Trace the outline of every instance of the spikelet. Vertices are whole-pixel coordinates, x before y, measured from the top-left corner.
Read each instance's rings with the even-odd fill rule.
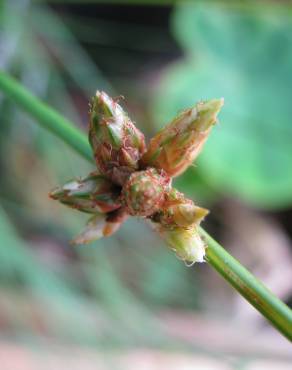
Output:
[[[100,172],[116,184],[123,185],[130,174],[138,169],[138,162],[140,158],[145,151],[145,143],[144,136],[136,127],[119,104],[107,95],[106,93],[97,91],[95,96],[92,100],[90,112],[89,131],[89,141],[92,148],[97,166]]]
[[[103,213],[110,212],[119,208],[121,205],[118,200],[119,193],[117,187],[103,176],[96,173],[92,173],[82,179],[72,180],[62,186],[55,189],[49,194],[51,198],[79,211],[89,213]]]
[[[223,105],[224,99],[214,99],[209,101],[196,103],[195,107],[186,110],[181,113],[158,133],[151,140],[148,149],[141,159],[141,166],[145,168],[149,166],[165,170],[170,177],[174,177],[180,175],[196,158],[200,152],[210,132],[212,127],[216,122],[218,113]]]

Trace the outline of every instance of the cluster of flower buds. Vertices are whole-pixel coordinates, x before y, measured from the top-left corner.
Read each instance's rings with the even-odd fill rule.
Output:
[[[223,99],[212,100],[198,103],[195,107],[184,111],[153,138],[146,150],[144,136],[135,126],[118,103],[103,92],[97,92],[91,103],[89,129],[89,141],[93,151],[98,171],[80,180],[73,180],[51,192],[51,197],[72,208],[92,214],[84,231],[77,236],[73,242],[77,244],[87,243],[105,236],[111,236],[129,216],[136,216],[145,218],[176,253],[179,258],[189,263],[203,262],[205,253],[205,246],[198,232],[198,226],[209,211],[200,207],[171,186],[171,179],[184,171],[198,155],[212,127],[216,122],[217,116],[223,104]]]

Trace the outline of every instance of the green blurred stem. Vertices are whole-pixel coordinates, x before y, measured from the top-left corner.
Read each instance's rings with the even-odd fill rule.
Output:
[[[252,305],[264,316],[285,336],[291,341],[292,339],[292,310],[280,300],[244,267],[234,258],[217,242],[205,231],[201,227],[199,231],[201,236],[204,240],[207,246],[206,253],[206,261],[211,265]]]
[[[285,336],[292,341],[292,310],[280,300],[271,292],[247,270],[222,247],[201,228],[200,233],[207,245],[206,254],[206,261],[218,271],[224,278]],[[63,140],[85,158],[92,162],[92,156],[90,147],[86,136],[69,121],[54,110],[35,97],[30,93],[15,80],[3,72],[0,72],[0,89],[17,103],[27,112],[35,118],[37,122]]]
[[[23,108],[27,112],[37,120],[37,122],[67,143],[71,147],[88,160],[93,161],[93,156],[88,141],[84,134],[78,129],[67,119],[34,96],[14,79],[1,70],[0,73],[0,89],[8,96]]]

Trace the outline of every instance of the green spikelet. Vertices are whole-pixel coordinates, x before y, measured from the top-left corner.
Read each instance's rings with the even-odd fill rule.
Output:
[[[138,162],[140,158],[145,151],[145,144],[144,135],[138,130],[118,103],[108,96],[106,93],[97,91],[95,96],[92,100],[90,112],[89,131],[89,141],[93,150],[97,166],[100,172],[117,184],[122,186],[131,173],[138,169]]]
[[[70,207],[86,213],[103,213],[110,212],[119,208],[121,205],[118,200],[119,193],[118,192],[118,188],[103,176],[98,174],[93,173],[82,179],[74,180],[68,182],[64,185],[55,189],[49,194],[51,198],[57,200]]]
[[[150,168],[144,171],[140,171],[133,173],[123,187],[122,196],[123,202],[130,215],[137,216],[144,216],[144,217],[152,215],[160,209],[165,201],[166,195],[169,189],[170,183],[170,179],[163,171]]]
[[[208,136],[212,127],[216,122],[217,116],[224,102],[223,99],[214,99],[209,101],[197,103],[195,107],[184,111],[180,114],[151,139],[148,149],[141,160],[141,165],[145,167],[150,166],[157,168],[164,169],[170,177],[175,177],[182,173],[196,158],[200,152],[204,143]]]

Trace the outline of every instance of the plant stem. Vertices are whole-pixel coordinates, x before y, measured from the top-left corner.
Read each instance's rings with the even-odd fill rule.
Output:
[[[212,266],[249,302],[280,331],[287,338],[292,341],[292,310],[280,300],[271,292],[247,270],[222,247],[201,228],[200,233],[207,245],[206,254],[206,261]],[[3,72],[0,72],[0,88],[6,95],[10,97],[35,118],[41,125],[49,130],[68,144],[86,159],[92,162],[92,156],[90,147],[87,138],[80,130],[76,128],[66,119],[54,110],[35,97],[30,93],[15,80]]]
[[[292,340],[292,310],[280,300],[232,256],[204,230],[201,227],[199,231],[201,236],[204,240],[207,246],[206,253],[206,261],[211,265],[252,305],[264,316],[285,336],[290,340]]]
[[[26,89],[14,79],[12,78],[4,72],[0,71],[0,88],[5,94],[11,98],[27,112],[37,120],[37,122],[60,138],[84,157],[88,160],[93,161],[93,156],[88,141],[85,135],[78,129],[67,119],[34,96]]]

